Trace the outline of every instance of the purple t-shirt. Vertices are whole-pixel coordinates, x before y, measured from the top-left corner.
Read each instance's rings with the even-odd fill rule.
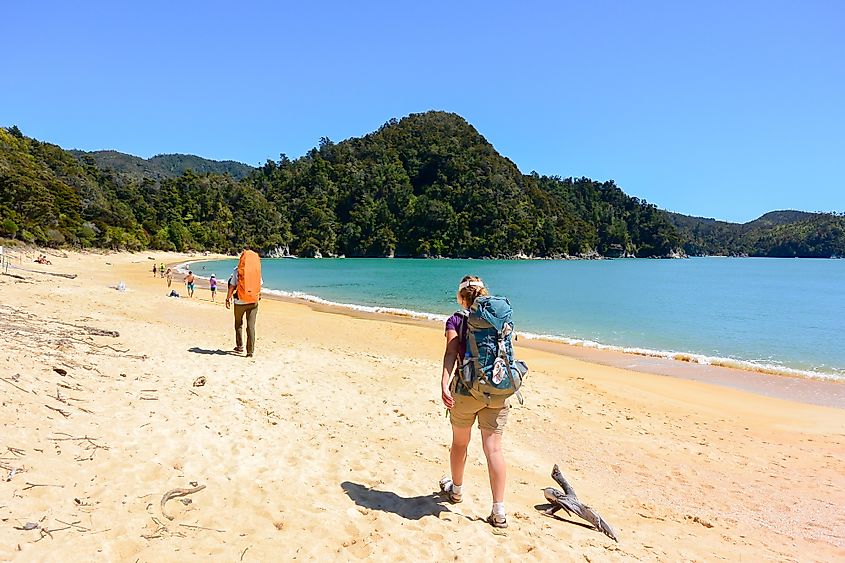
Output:
[[[463,360],[466,350],[464,327],[466,321],[466,317],[460,313],[457,312],[448,318],[445,324],[445,331],[453,330],[457,333],[459,342],[459,348],[458,363],[460,364]]]
[[[445,324],[445,330],[456,330],[458,341],[458,347],[457,370],[462,365],[466,350],[466,332],[465,334],[466,316],[457,311],[452,316],[448,318]],[[462,381],[460,374],[455,377],[455,383],[454,392],[463,395],[470,395]]]

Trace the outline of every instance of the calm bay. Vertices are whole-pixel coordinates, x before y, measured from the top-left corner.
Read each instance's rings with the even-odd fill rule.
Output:
[[[493,293],[508,296],[514,308],[514,321],[523,337],[555,340],[583,346],[615,349],[709,364],[845,381],[845,347],[841,346],[845,328],[845,260],[738,258],[711,257],[676,260],[644,260],[638,259],[562,261],[363,259],[263,259],[264,288],[268,293],[326,303],[354,309],[442,319],[456,310],[455,289],[463,274],[481,275]],[[214,272],[224,283],[237,260],[193,263],[194,272],[205,277]]]

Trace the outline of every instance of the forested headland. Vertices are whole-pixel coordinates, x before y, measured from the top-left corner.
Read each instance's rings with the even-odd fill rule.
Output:
[[[216,162],[189,155],[161,155],[147,160],[111,151],[70,151],[25,136],[17,127],[0,128],[0,236],[46,246],[101,247],[119,249],[206,250],[232,253],[247,245],[266,253],[288,252],[298,256],[497,257],[580,257],[609,256],[656,257],[710,254],[768,256],[818,256],[845,255],[845,217],[831,213],[773,212],[743,226],[666,212],[653,204],[625,194],[614,182],[522,173],[460,116],[443,112],[426,112],[387,122],[374,133],[336,143],[326,138],[306,154],[293,160],[284,155],[255,169],[232,161]]]

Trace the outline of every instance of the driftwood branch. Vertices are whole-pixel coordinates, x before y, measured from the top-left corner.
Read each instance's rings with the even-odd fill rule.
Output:
[[[77,276],[77,274],[68,274],[55,272],[39,271],[37,273],[53,276],[66,278],[69,279],[75,279]],[[30,271],[35,271],[33,270],[27,270]]]
[[[34,483],[26,482],[26,486],[21,490],[28,490],[32,488],[39,487],[53,487],[64,488],[64,484],[38,484]]]
[[[554,488],[550,487],[543,490],[546,500],[553,505],[546,512],[549,516],[562,509],[569,515],[574,514],[589,522],[599,531],[618,542],[615,532],[611,526],[597,513],[590,507],[580,502],[577,497],[573,488],[566,480],[555,463],[552,472],[552,478],[564,489],[564,493]]]
[[[0,381],[3,381],[16,388],[27,393],[30,393],[30,391],[23,388],[10,381],[9,380],[4,378],[0,378]]]
[[[560,470],[556,463],[553,468],[551,476],[559,485],[563,488],[565,495],[569,495],[576,496],[574,489],[571,486],[566,480]]]
[[[195,493],[204,489],[206,485],[199,485],[192,488],[176,488],[169,491],[164,494],[160,502],[160,508],[162,513],[167,519],[172,520],[175,518],[166,513],[165,509],[165,505],[167,501],[177,497],[183,496]]]
[[[211,528],[196,525],[180,524],[179,525],[184,527],[196,529],[200,529],[212,531],[224,533],[227,531],[223,530]]]
[[[86,435],[82,437],[75,437],[65,433],[57,432],[57,434],[62,434],[67,437],[51,437],[46,439],[53,441],[72,441],[79,442],[76,444],[86,450],[90,450],[92,452],[87,457],[79,455],[74,459],[77,461],[88,461],[93,459],[94,455],[98,449],[109,450],[109,446],[104,446],[100,445],[95,442],[98,438],[91,438]],[[83,443],[87,441],[87,445]]]
[[[44,406],[45,406],[49,409],[57,412],[66,418],[67,418],[71,415],[67,412],[57,408],[55,408],[45,404]]]
[[[79,331],[87,335],[98,336],[119,337],[119,333],[116,331],[102,329],[60,321],[53,321],[59,324],[75,328]]]
[[[64,524],[70,527],[74,527],[78,531],[82,532],[86,532],[90,531],[90,528],[87,528],[80,525],[80,521],[68,522],[56,519],[57,522]]]

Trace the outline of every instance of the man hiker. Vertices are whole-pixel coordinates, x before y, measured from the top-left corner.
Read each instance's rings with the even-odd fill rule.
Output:
[[[234,300],[234,322],[236,346],[234,350],[238,352],[244,352],[242,329],[244,316],[246,316],[246,331],[247,335],[246,348],[246,357],[252,357],[254,352],[255,334],[255,326],[262,282],[260,258],[256,252],[245,248],[240,256],[238,264],[228,282],[228,289],[225,305],[228,310]]]

